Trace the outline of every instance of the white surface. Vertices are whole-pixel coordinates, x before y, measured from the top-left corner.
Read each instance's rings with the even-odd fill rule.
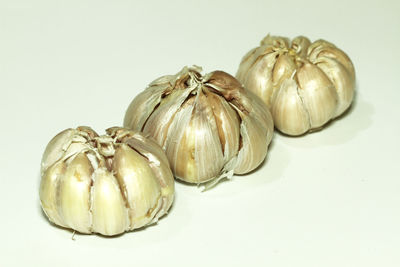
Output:
[[[91,1],[23,1],[1,0],[0,5],[0,58],[1,174],[0,199],[1,221],[0,266],[246,266],[364,266],[400,266],[400,118],[400,64],[400,5],[398,1],[257,1],[162,1],[155,3],[148,1]],[[268,33],[293,37],[302,34],[313,40],[323,38],[334,43],[348,53],[355,64],[357,76],[357,99],[350,112],[322,131],[299,138],[290,138],[276,134],[266,162],[257,172],[222,183],[209,192],[202,193],[196,188],[177,183],[175,204],[169,215],[161,220],[158,225],[112,238],[106,238],[95,235],[76,235],[72,242],[72,232],[52,226],[42,214],[39,204],[38,193],[40,159],[47,142],[62,129],[88,124],[101,134],[107,127],[121,124],[125,110],[133,97],[155,78],[165,74],[174,74],[184,65],[196,64],[203,66],[206,72],[219,69],[235,74],[241,57]]]

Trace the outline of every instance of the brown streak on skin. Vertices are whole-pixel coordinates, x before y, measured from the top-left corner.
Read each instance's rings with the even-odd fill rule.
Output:
[[[240,115],[237,110],[238,109],[246,115],[250,114],[249,113],[244,107],[237,99],[233,98],[230,101],[226,98],[225,97],[223,93],[211,87],[205,85],[204,88],[205,94],[209,93],[207,92],[213,93],[222,97],[230,103],[230,105],[235,106],[237,109],[236,109],[232,108],[233,110],[236,114],[240,124],[242,123],[242,119]],[[222,130],[219,126],[218,123],[220,123],[218,116],[213,115],[216,119],[217,126],[221,142],[222,148],[223,153],[225,148],[224,149],[225,139],[224,134]],[[238,150],[236,154],[237,155],[243,146],[243,143],[242,136],[239,132],[239,143]],[[222,75],[227,76],[234,79],[236,84],[238,84],[238,81],[232,76],[224,72],[220,71],[217,72],[224,74]],[[243,88],[239,83],[239,90],[243,90]],[[236,92],[238,90],[236,86]],[[212,84],[215,85],[215,83]]]
[[[225,98],[229,102],[236,107],[242,112],[247,115],[250,113],[248,111],[241,102],[241,97],[246,94],[245,90],[237,79],[229,74],[225,72],[221,71],[216,71],[211,73],[211,75],[207,83],[215,86],[222,89],[217,91],[217,90],[213,88],[207,87],[210,91],[219,95]]]
[[[243,146],[243,138],[241,134],[239,134],[239,143],[237,155],[242,148]]]
[[[221,145],[222,152],[225,156],[225,143],[226,145],[225,133],[223,132],[222,123],[221,119],[216,114],[216,106],[214,100],[208,100],[211,101],[211,111],[212,109],[214,119],[216,123],[217,128],[220,141]],[[204,90],[204,93],[207,98],[211,98],[212,99],[216,97],[214,96],[213,98],[212,96],[208,97],[208,94],[213,93],[208,90]]]
[[[237,91],[241,89],[243,89],[239,81],[228,73],[221,71],[214,71],[207,82],[212,84],[223,89],[224,89],[224,93],[226,90],[226,94],[225,97],[228,101],[232,99]]]

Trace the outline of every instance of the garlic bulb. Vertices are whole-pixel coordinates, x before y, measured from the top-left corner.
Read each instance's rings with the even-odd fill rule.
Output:
[[[355,72],[352,62],[346,54],[331,43],[323,40],[319,40],[312,43],[305,37],[301,36],[294,38],[291,42],[287,38],[267,35],[262,41],[260,46],[251,50],[243,57],[236,76],[239,81],[243,83],[244,87],[258,95],[268,106],[272,114],[276,128],[282,132],[291,135],[299,135],[311,130],[320,128],[330,120],[342,114],[350,105],[353,98],[355,86]]]
[[[50,221],[60,226],[73,229],[82,233],[99,233],[103,235],[115,235],[156,222],[163,215],[167,212],[173,202],[174,192],[174,181],[166,156],[160,147],[153,141],[138,133],[133,132],[123,128],[114,127],[106,130],[107,135],[99,136],[91,128],[82,126],[75,129],[67,129],[61,132],[52,139],[47,146],[42,159],[41,170],[40,198],[42,207]]]
[[[191,68],[185,67],[175,75],[164,76],[154,81],[132,101],[125,115],[124,126],[135,130],[139,130],[153,137],[165,150],[173,172],[177,178],[190,183],[200,183],[211,181],[207,186],[213,186],[220,178],[229,177],[234,173],[239,174],[247,173],[256,168],[264,159],[273,134],[273,121],[267,108],[258,97],[245,90],[233,76],[221,71],[215,71],[204,76],[200,74],[201,68],[196,66]]]

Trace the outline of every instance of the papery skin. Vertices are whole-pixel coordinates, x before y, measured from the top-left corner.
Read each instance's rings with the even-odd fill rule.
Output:
[[[334,45],[324,40],[318,40],[312,43],[308,38],[301,36],[294,38],[291,42],[288,38],[268,35],[261,42],[260,46],[249,51],[242,59],[236,76],[245,88],[253,92],[261,98],[271,111],[275,126],[280,131],[289,135],[300,135],[310,131],[320,129],[329,121],[339,116],[348,109],[353,100],[355,87],[355,72],[353,64],[348,56],[341,50]]]
[[[258,97],[243,88],[239,82],[232,76],[222,71],[215,71],[202,76],[200,67],[184,67],[178,74],[164,76],[155,80],[141,93],[133,99],[126,112],[124,120],[124,127],[143,132],[153,137],[165,151],[175,177],[186,182],[198,184],[208,182],[213,183],[224,177],[230,177],[233,173],[244,174],[254,170],[264,160],[273,135],[273,123],[271,115],[267,108]]]
[[[167,159],[162,149],[152,140],[138,133],[119,127],[113,127],[106,130],[107,134],[100,136],[89,127],[82,126],[75,129],[67,129],[58,134],[49,142],[43,155],[41,167],[41,181],[39,193],[42,207],[49,220],[57,225],[83,233],[98,233],[109,236],[116,235],[157,222],[160,217],[167,213],[172,204],[174,197],[174,179]]]

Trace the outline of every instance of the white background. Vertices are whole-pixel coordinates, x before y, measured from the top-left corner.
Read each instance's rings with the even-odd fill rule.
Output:
[[[0,179],[0,266],[292,266],[341,266],[400,266],[400,100],[400,1],[252,1],[49,1],[24,1],[0,0],[0,119],[1,124]],[[176,183],[176,202],[169,214],[156,225],[113,238],[107,238],[96,235],[77,235],[71,240],[72,232],[51,225],[41,211],[38,196],[40,159],[47,142],[62,129],[88,124],[101,134],[108,127],[121,124],[127,105],[150,82],[161,75],[177,73],[184,65],[199,64],[207,72],[219,69],[235,74],[241,57],[268,33],[293,37],[302,34],[313,40],[322,38],[334,43],[351,57],[356,68],[357,80],[357,95],[351,110],[342,118],[333,122],[322,131],[297,138],[286,137],[276,134],[264,165],[254,173],[221,183],[211,191],[202,194],[197,187]]]

